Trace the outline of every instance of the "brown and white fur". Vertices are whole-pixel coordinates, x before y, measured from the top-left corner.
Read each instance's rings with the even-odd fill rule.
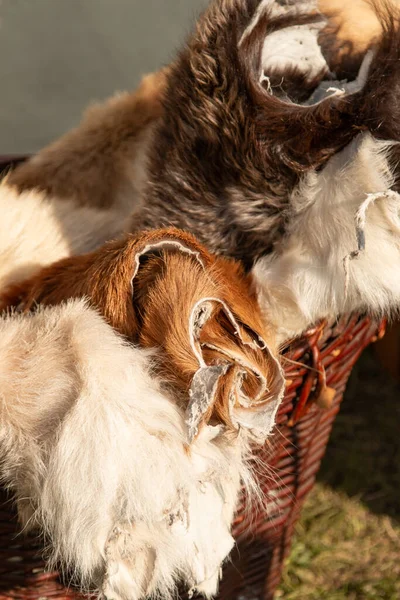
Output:
[[[353,140],[360,131],[371,129],[377,134],[387,97],[382,86],[396,85],[398,74],[393,59],[397,49],[395,43],[384,43],[352,93],[334,93],[311,105],[299,100],[298,95],[306,99],[326,79],[332,88],[335,83],[316,40],[325,22],[315,10],[312,2],[288,2],[245,0],[216,0],[199,21],[195,32],[171,68],[164,100],[165,114],[158,124],[149,154],[149,182],[145,192],[145,204],[134,217],[132,227],[139,229],[170,224],[191,230],[213,250],[239,258],[250,267],[258,258],[270,252],[285,232],[291,209],[291,195],[300,184],[305,173],[323,167],[331,157]],[[392,31],[390,41],[395,42],[396,32]]]
[[[364,231],[367,247],[358,257],[355,216],[368,194],[383,194],[396,184],[397,147],[392,143],[400,140],[397,112],[397,101],[400,78],[400,37],[395,13],[380,17],[384,35],[373,54],[366,56],[357,80],[350,84],[335,82],[318,48],[317,36],[324,24],[309,3],[239,2],[215,1],[199,22],[197,30],[173,67],[165,98],[166,114],[157,130],[157,142],[152,146],[145,206],[134,216],[133,227],[141,228],[170,223],[193,230],[214,250],[240,258],[255,273],[265,314],[280,330],[281,340],[300,333],[319,318],[334,317],[344,311],[369,311],[378,315],[395,311],[400,304],[398,197],[394,194],[370,207]],[[310,104],[296,89],[314,97]],[[355,258],[345,265],[348,256]]]
[[[122,101],[120,128],[101,111],[93,128],[86,125],[10,175],[0,189],[1,215],[14,211],[9,221],[2,219],[0,285],[20,282],[54,260],[93,248],[125,229],[124,221],[136,202],[143,204],[131,223],[132,229],[175,224],[195,232],[210,249],[241,259],[257,278],[264,313],[280,331],[281,339],[300,332],[315,319],[348,310],[386,312],[399,306],[399,256],[397,198],[394,194],[371,205],[365,227],[366,249],[358,254],[354,216],[368,194],[385,192],[396,185],[394,168],[399,134],[397,111],[399,41],[396,21],[382,18],[383,33],[379,48],[353,85],[336,83],[315,39],[322,30],[322,20],[307,3],[261,2],[254,0],[218,0],[211,5],[168,75],[164,101],[143,123],[144,155],[139,150],[136,125],[125,146],[125,126],[137,112]],[[188,437],[185,410],[162,384],[166,368],[149,351],[128,345],[81,299],[66,305],[42,309],[32,315],[4,317],[1,323],[2,433],[6,479],[20,498],[21,515],[48,530],[57,558],[76,566],[81,581],[98,580],[107,596],[124,598],[158,593],[167,595],[179,578],[209,595],[216,590],[219,565],[231,548],[230,525],[246,452],[247,442],[232,444],[208,420],[193,439],[190,454],[182,452]],[[140,165],[147,155],[145,182],[135,173],[141,192],[131,187],[137,150]],[[293,50],[307,40],[299,70],[293,62]],[[286,49],[275,64],[277,41]],[[177,500],[182,510],[163,512]],[[204,492],[203,481],[213,464],[212,475]],[[56,269],[56,284],[59,290],[64,275]],[[147,345],[163,345],[152,333]],[[161,482],[161,494],[154,494],[154,481]],[[318,102],[306,104],[315,92],[320,94]],[[343,267],[346,257],[355,256],[347,265],[348,278]],[[137,562],[125,562],[125,549]],[[80,222],[85,229],[74,239]],[[235,476],[225,480],[234,464]],[[127,160],[118,159],[121,147]],[[120,105],[110,104],[112,115]],[[201,550],[194,561],[195,544]],[[10,379],[10,369],[20,375]]]
[[[136,92],[116,95],[104,105],[91,107],[86,113],[80,126],[4,177],[0,184],[0,288],[29,276],[45,265],[67,256],[90,251],[126,231],[132,208],[139,203],[145,170],[146,150],[152,128],[162,112],[161,100],[167,69],[145,77]]]
[[[369,211],[365,230],[368,250],[344,266],[348,257],[358,254],[355,214],[369,194],[383,193],[396,186],[397,142],[400,138],[397,111],[400,47],[397,13],[380,2],[374,6],[382,38],[370,28],[355,52],[360,64],[360,53],[373,44],[374,52],[366,55],[357,78],[351,82],[337,82],[325,57],[341,37],[332,38],[334,6],[322,5],[332,15],[326,31],[324,20],[312,1],[244,0],[215,0],[199,21],[196,30],[167,73],[162,114],[155,120],[147,149],[147,182],[142,189],[140,208],[136,210],[129,226],[133,230],[173,225],[193,232],[209,249],[241,260],[249,270],[254,268],[265,315],[280,329],[280,340],[301,333],[306,326],[323,317],[335,317],[341,311],[368,311],[379,314],[396,311],[400,300],[397,287],[398,241],[396,197],[376,202]],[[10,182],[20,189],[29,187],[29,176],[24,185],[24,171],[29,165],[17,169]],[[342,12],[341,31],[347,21]]]
[[[244,436],[232,443],[215,427],[204,427],[186,453],[187,431],[184,412],[161,387],[159,378],[151,370],[152,354],[128,344],[83,300],[40,310],[29,316],[4,317],[0,321],[0,434],[2,479],[16,497],[23,528],[38,528],[49,544],[50,561],[73,573],[75,582],[85,590],[95,587],[108,598],[131,600],[151,595],[169,598],[179,581],[210,596],[217,590],[220,567],[234,545],[230,529],[242,477],[248,478],[245,458],[247,443]]]
[[[189,234],[175,229],[152,231],[108,244],[89,254],[67,258],[45,268],[31,278],[5,289],[0,296],[0,308],[17,307],[27,312],[39,305],[56,305],[72,298],[87,298],[113,328],[133,343],[145,348],[157,348],[160,353],[157,367],[166,385],[173,385],[175,397],[181,396],[186,405],[188,393],[195,403],[192,381],[197,376],[197,385],[202,387],[212,371],[215,385],[198,428],[210,419],[229,428],[248,427],[247,423],[254,423],[255,435],[263,440],[270,433],[275,412],[283,392],[283,376],[276,357],[275,330],[263,322],[250,276],[244,274],[242,266],[234,261],[212,255]]]
[[[2,477],[16,495],[23,525],[37,526],[47,534],[54,559],[74,570],[81,585],[96,584],[108,598],[137,599],[150,595],[170,596],[179,582],[208,596],[217,591],[220,567],[232,548],[231,525],[241,483],[252,487],[249,440],[263,441],[271,431],[284,387],[282,372],[276,357],[273,331],[264,326],[249,279],[238,264],[211,256],[191,235],[174,230],[151,232],[109,244],[92,254],[64,259],[10,289],[2,304],[19,304],[26,316],[11,315],[0,321],[0,352]]]

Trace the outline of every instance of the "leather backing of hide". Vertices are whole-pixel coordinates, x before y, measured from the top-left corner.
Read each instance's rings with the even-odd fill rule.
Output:
[[[173,389],[175,397],[186,410],[189,444],[196,438],[205,424],[224,425],[228,430],[235,431],[245,427],[258,441],[264,440],[271,430],[284,389],[284,379],[275,348],[274,331],[263,324],[251,280],[237,263],[210,255],[190,234],[170,229],[144,233],[139,236],[108,244],[94,253],[66,259],[48,267],[31,279],[11,287],[3,295],[3,306],[18,306],[27,312],[37,305],[54,305],[71,298],[89,298],[91,304],[99,310],[114,329],[142,347],[157,349],[155,368],[165,386]]]

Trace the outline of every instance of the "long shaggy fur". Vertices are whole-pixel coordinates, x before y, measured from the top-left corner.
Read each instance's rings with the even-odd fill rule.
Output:
[[[231,413],[225,409],[233,381],[226,377],[220,390],[220,409],[207,414],[188,451],[185,403],[199,365],[193,358],[193,335],[179,316],[208,293],[210,282],[202,282],[199,258],[221,299],[234,312],[235,322],[221,309],[218,318],[204,324],[195,340],[206,367],[219,366],[223,356],[239,352],[242,363],[255,357],[232,336],[232,322],[251,326],[253,344],[260,329],[233,297],[254,299],[240,270],[222,268],[197,243],[186,240],[189,256],[143,251],[144,262],[132,263],[132,241],[114,243],[97,253],[53,265],[38,276],[9,290],[8,300],[30,307],[36,302],[52,304],[85,295],[117,331],[147,347],[162,347],[160,356],[128,345],[81,300],[21,317],[11,316],[1,321],[0,352],[1,427],[4,477],[18,497],[21,519],[44,528],[53,544],[55,558],[75,567],[81,582],[96,582],[107,596],[124,599],[170,594],[179,579],[209,595],[216,591],[220,565],[231,548],[230,528],[241,476],[246,477],[247,438],[242,429],[232,438]],[[211,250],[241,259],[255,274],[265,318],[279,329],[280,340],[297,334],[318,318],[353,310],[387,312],[397,308],[400,301],[398,196],[385,193],[396,185],[400,128],[397,106],[400,69],[400,37],[397,17],[385,7],[378,10],[382,37],[354,83],[337,82],[317,42],[325,26],[313,3],[266,0],[216,0],[200,20],[198,27],[169,73],[163,108],[159,104],[149,140],[148,182],[141,194],[145,206],[132,218],[132,229],[174,225],[193,231]],[[9,182],[18,189],[39,188],[80,205],[92,203],[75,154],[89,138],[94,173],[101,174],[105,163],[112,170],[108,201],[100,184],[92,204],[123,206],[123,214],[131,209],[131,198],[121,192],[130,177],[118,149],[127,148],[128,163],[134,145],[118,145],[129,114],[122,106],[120,128],[102,114],[97,138],[90,126],[68,138],[37,162],[32,161]],[[27,276],[29,260],[44,264],[69,253],[50,215],[52,237],[48,242],[32,228],[21,207],[32,202],[29,192],[18,207],[27,236],[20,252],[7,242],[4,256]],[[360,249],[355,219],[369,194],[377,194],[377,201],[371,204],[362,231],[366,247]],[[55,166],[70,165],[77,178],[70,188]],[[293,64],[293,50],[307,41],[299,68]],[[189,292],[176,283],[182,275],[189,284]],[[41,206],[44,197],[34,194],[32,206]],[[2,285],[24,278],[3,276]],[[42,166],[43,184],[35,183]],[[104,154],[104,143],[114,151]],[[11,189],[3,184],[6,199]],[[230,426],[229,435],[219,425]],[[91,220],[87,231],[96,231]]]
[[[299,334],[312,320],[341,309],[396,310],[399,302],[395,281],[390,294],[384,276],[374,275],[375,294],[382,293],[380,302],[371,302],[371,294],[363,294],[370,276],[354,266],[364,264],[363,260],[351,262],[352,278],[357,274],[356,294],[343,289],[343,248],[353,248],[356,229],[354,210],[358,210],[370,189],[369,180],[379,181],[382,161],[374,161],[377,153],[392,171],[386,181],[397,191],[396,171],[399,160],[399,146],[400,126],[397,107],[400,67],[400,36],[397,9],[380,0],[370,9],[379,23],[380,35],[365,34],[362,49],[375,45],[373,53],[365,57],[358,79],[352,82],[336,82],[324,48],[325,22],[315,3],[271,0],[215,0],[199,21],[195,32],[167,74],[160,92],[164,98],[153,127],[148,152],[148,182],[142,193],[143,206],[135,214],[131,223],[132,230],[173,225],[192,231],[211,250],[240,259],[250,271],[259,260],[272,254],[268,268],[257,270],[260,294],[275,306],[282,305],[275,326],[286,327],[280,320],[282,315],[298,310],[297,319],[288,329]],[[349,210],[340,212],[342,230],[349,235],[336,254],[335,279],[321,278],[326,287],[316,295],[313,309],[306,310],[310,296],[304,289],[313,290],[313,275],[302,285],[304,298],[299,300],[298,282],[308,276],[301,269],[296,273],[304,242],[298,233],[295,247],[293,230],[301,231],[298,205],[316,204],[312,214],[323,214],[325,219],[308,219],[303,231],[306,238],[315,226],[323,241],[329,238],[330,207],[338,206],[334,194],[341,170],[335,172],[336,158],[348,146],[354,165],[362,164],[368,152],[371,177],[357,188],[349,186],[338,194]],[[376,219],[375,240],[382,236],[382,247],[387,248],[385,202],[378,202],[367,219]],[[283,261],[292,274],[275,298],[269,288],[276,290],[276,269],[271,266],[271,260]],[[386,144],[386,150],[375,151],[355,142],[361,131]],[[352,10],[339,6],[341,13],[335,22],[348,23],[360,7],[352,5]],[[320,266],[325,253],[319,253],[322,240],[306,261]],[[328,1],[318,7],[326,9],[331,20],[335,18],[335,4]],[[319,181],[320,196],[310,193],[310,181]],[[106,118],[100,140],[106,139],[111,130]],[[94,141],[93,153],[102,156],[101,145]],[[337,298],[346,292],[346,301],[333,300],[327,308],[328,298]],[[393,256],[397,255],[396,238],[393,234]],[[297,258],[288,268],[288,256]],[[57,151],[62,156],[62,142]]]
[[[265,79],[290,80],[295,75],[291,66],[286,73],[270,64],[267,72],[263,67],[263,48],[267,37],[286,28],[319,23],[321,18],[307,1],[295,4],[249,0],[216,0],[199,21],[196,31],[172,68],[165,97],[165,115],[158,126],[150,154],[149,181],[144,206],[133,219],[132,228],[172,225],[189,229],[213,250],[239,258],[249,266],[259,257],[269,252],[285,231],[289,215],[291,195],[306,171],[324,166],[330,157],[349,143],[364,129],[382,137],[381,124],[387,113],[386,89],[396,88],[399,75],[397,23],[383,20],[386,33],[370,67],[366,84],[357,93],[333,95],[312,106],[296,104],[278,87],[271,87]],[[331,78],[326,68],[307,85],[315,87],[326,77]]]
[[[370,134],[361,134],[356,140],[330,160],[327,166],[319,173],[312,172],[304,179],[292,198],[292,215],[286,236],[281,246],[274,252],[257,262],[253,273],[258,282],[260,302],[266,318],[278,326],[281,341],[301,332],[310,324],[321,318],[334,318],[339,314],[355,311],[361,312],[368,311],[380,316],[392,313],[398,309],[400,301],[400,221],[399,216],[400,196],[394,194],[392,198],[378,200],[369,208],[364,231],[366,243],[365,250],[346,263],[346,258],[357,252],[355,214],[369,194],[382,194],[393,186],[394,178],[390,165],[391,143],[375,140]]]
[[[185,416],[173,398],[161,390],[158,379],[150,369],[152,355],[125,343],[84,301],[78,300],[61,307],[47,308],[32,315],[4,317],[0,322],[0,435],[2,478],[16,496],[23,527],[40,527],[51,542],[52,559],[75,573],[76,580],[85,588],[95,584],[108,597],[125,600],[153,597],[169,598],[180,581],[208,596],[216,592],[220,567],[233,545],[230,529],[241,481],[251,478],[246,461],[248,450],[245,434],[230,439],[217,427],[205,427],[187,453]]]
[[[271,432],[284,387],[282,372],[275,354],[274,331],[264,326],[250,279],[235,262],[215,258],[190,235],[173,229],[153,232],[111,243],[90,254],[64,259],[9,287],[3,298],[2,308],[18,305],[25,315],[10,314],[0,322],[0,435],[2,478],[16,496],[22,526],[40,528],[49,542],[50,562],[60,563],[84,589],[94,586],[107,597],[122,600],[172,597],[180,583],[209,597],[217,592],[221,566],[232,548],[231,526],[242,482],[250,492],[260,493],[252,477],[250,440],[263,440]],[[207,385],[216,370],[218,377],[211,387]],[[107,319],[106,325],[94,307]]]
[[[195,32],[157,89],[164,99],[155,119],[148,150],[147,185],[143,187],[142,204],[130,223],[133,230],[173,225],[193,232],[209,249],[240,259],[249,270],[262,258],[272,253],[277,260],[287,244],[293,249],[293,229],[298,226],[296,199],[304,193],[303,204],[309,203],[308,182],[317,177],[320,182],[334,181],[335,155],[348,146],[356,153],[361,146],[354,142],[362,131],[384,142],[399,141],[400,131],[397,106],[400,67],[400,42],[397,11],[382,1],[377,2],[374,9],[381,36],[366,33],[363,48],[375,44],[374,53],[365,58],[358,78],[353,82],[337,82],[319,45],[324,49],[325,22],[314,3],[271,0],[215,0],[199,21]],[[268,287],[276,289],[274,275],[272,282],[258,278],[261,294],[269,297],[272,304],[282,304],[281,314],[292,311],[294,298],[299,291],[286,284],[287,296],[272,297]],[[298,313],[298,325],[287,329],[300,333],[310,317],[317,318],[327,314],[324,298],[328,298],[336,282],[325,279],[327,289],[316,297],[322,307]],[[354,311],[362,306],[375,312],[377,303],[370,304],[368,295],[353,304],[354,294],[348,294],[346,302],[332,302],[330,312],[334,314],[338,306]],[[92,152],[103,160],[106,155],[96,140],[107,140],[111,130],[108,119],[99,122],[98,138],[90,138]],[[396,285],[388,296],[386,282],[375,277],[375,285],[390,302],[382,300],[378,304],[386,310],[398,308]],[[359,206],[371,187],[367,185],[339,194],[350,207]],[[334,207],[333,189],[327,187],[320,196],[324,203],[313,195],[327,221],[329,213],[326,203]],[[394,171],[399,161],[398,144],[387,147],[385,160]],[[342,230],[350,233],[344,246],[352,248],[354,239],[350,232],[354,224],[351,212],[346,211]],[[50,162],[69,148],[67,139],[58,146],[57,154],[43,152]],[[347,23],[357,9],[341,8],[341,23]],[[328,239],[328,222],[315,221],[323,238]],[[375,152],[371,150],[370,167],[379,179],[380,165],[374,163]],[[320,6],[334,19],[336,5],[328,2]],[[359,295],[366,285],[359,270],[357,287]],[[335,271],[342,269],[344,258],[338,253]],[[128,110],[124,117],[122,130],[129,130]],[[394,172],[388,179],[396,191],[397,183]],[[335,287],[335,297],[343,292],[342,282]],[[321,265],[322,256],[317,254],[310,261]],[[71,158],[79,181],[83,175]],[[308,302],[309,293],[302,302],[295,300],[298,308]],[[385,211],[384,203],[377,203],[376,211]],[[262,271],[271,275],[276,270],[268,268]],[[111,158],[110,164],[119,164],[119,160]],[[83,125],[83,139],[87,141],[86,130]],[[307,289],[313,289],[311,275]],[[79,131],[74,134],[79,145]],[[294,263],[292,281],[296,280]],[[354,164],[361,162],[355,155]],[[320,176],[325,169],[328,176]]]

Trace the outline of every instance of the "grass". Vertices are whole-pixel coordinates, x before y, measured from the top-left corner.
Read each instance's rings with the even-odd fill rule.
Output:
[[[298,525],[291,552],[277,597],[286,600],[400,600],[400,388],[379,368],[370,349],[357,366],[349,383],[342,410],[338,417],[316,486],[305,505],[301,521]]]
[[[390,517],[373,515],[357,501],[349,498],[342,492],[334,491],[320,483],[312,493],[305,508],[301,522],[298,526],[291,554],[289,558],[280,591],[276,597],[288,600],[377,600],[400,600],[400,528]]]

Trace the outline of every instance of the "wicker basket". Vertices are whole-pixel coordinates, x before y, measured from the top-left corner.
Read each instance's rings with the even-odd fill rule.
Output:
[[[267,510],[253,509],[247,511],[244,501],[239,509],[234,528],[237,545],[232,561],[226,566],[220,592],[220,600],[271,600],[280,581],[283,562],[290,549],[292,534],[306,496],[312,488],[324,454],[335,417],[339,410],[345,387],[353,366],[366,346],[383,335],[385,323],[379,325],[367,318],[350,317],[342,319],[332,327],[322,323],[293,344],[286,354],[285,370],[288,383],[286,395],[280,409],[275,433],[268,443],[259,453],[259,457],[273,476],[260,475],[262,487],[267,497]],[[19,599],[27,600],[81,598],[79,594],[62,584],[57,573],[45,573],[39,545],[32,539],[18,534],[17,520],[12,508],[12,501],[4,493],[0,498],[0,600]],[[321,392],[325,384],[335,393],[321,402]]]

